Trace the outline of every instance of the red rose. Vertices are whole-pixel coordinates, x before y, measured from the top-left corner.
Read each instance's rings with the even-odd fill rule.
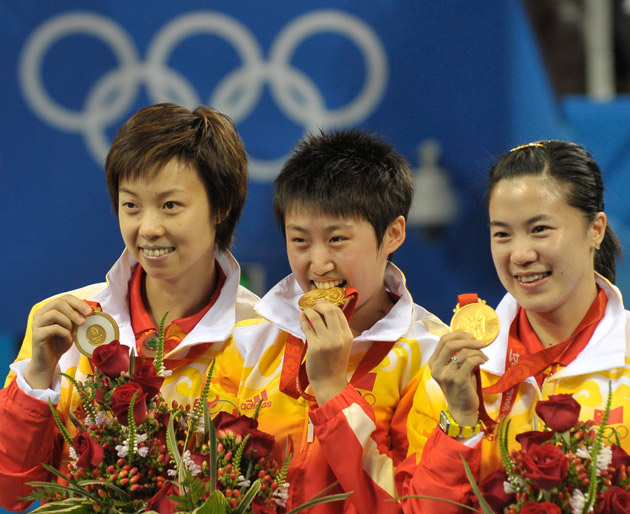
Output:
[[[625,468],[630,465],[630,455],[628,455],[624,449],[616,445],[611,445],[612,453],[612,457],[611,466],[616,470],[613,479],[613,484],[618,484],[620,480],[626,478],[626,472],[622,473],[622,468],[625,472]]]
[[[564,432],[575,426],[579,418],[580,408],[580,404],[570,395],[564,393],[559,395],[551,395],[548,400],[538,402],[535,409],[537,414],[545,423],[548,427],[557,432]]]
[[[77,466],[83,468],[92,468],[98,466],[104,458],[104,450],[100,445],[85,432],[78,432],[74,437],[72,445],[79,457],[77,462]]]
[[[95,367],[110,378],[118,378],[122,372],[129,371],[130,359],[129,352],[129,348],[121,344],[117,339],[108,344],[99,346],[95,348],[92,357],[92,361]]]
[[[541,446],[534,444],[530,446],[523,459],[523,464],[526,470],[525,477],[530,478],[536,487],[544,489],[550,489],[560,484],[566,476],[569,464],[568,460],[563,451],[551,444],[545,444]]]
[[[132,381],[140,385],[146,394],[147,398],[151,399],[159,394],[162,385],[164,381],[165,377],[158,376],[154,364],[150,361],[144,361],[136,366],[132,377]]]
[[[178,504],[167,497],[172,496],[179,496],[179,490],[177,486],[171,482],[167,482],[147,503],[145,511],[155,511],[161,514],[171,514],[176,512]]]
[[[146,419],[146,394],[138,383],[128,382],[114,389],[112,395],[112,409],[119,423],[126,426],[128,425],[128,413],[131,400],[134,394],[137,390],[138,394],[135,400],[133,414],[135,423],[140,424]]]
[[[231,430],[234,434],[243,436],[257,428],[258,424],[257,420],[243,415],[239,416],[235,416],[227,412],[222,411],[213,419],[213,423],[217,431],[222,430]]]
[[[495,512],[503,512],[505,507],[516,500],[516,495],[513,493],[509,494],[505,492],[504,484],[508,479],[507,474],[504,469],[492,473],[487,476],[480,485],[479,487],[483,497],[490,505]]]
[[[260,459],[258,458],[266,457],[272,450],[274,446],[275,440],[274,436],[264,432],[254,429],[247,432],[251,435],[245,446],[244,453],[246,457]]]
[[[608,489],[601,500],[597,504],[595,508],[595,514],[622,514],[630,512],[630,492],[627,491],[618,486],[614,486]]]
[[[611,445],[612,453],[612,461],[611,463],[614,468],[617,469],[622,466],[626,466],[630,465],[630,456],[624,449],[617,445]]]
[[[529,446],[533,444],[540,445],[546,442],[554,436],[554,432],[550,431],[538,432],[540,431],[528,431],[517,435],[516,440],[520,443],[523,450],[526,451],[528,450]]]
[[[540,503],[532,501],[528,501],[522,506],[520,510],[520,514],[560,514],[563,512],[558,505],[548,502],[544,502]]]
[[[259,503],[253,502],[251,505],[251,510],[252,514],[277,514],[276,504],[272,502],[272,504],[268,506],[267,505],[263,505]]]

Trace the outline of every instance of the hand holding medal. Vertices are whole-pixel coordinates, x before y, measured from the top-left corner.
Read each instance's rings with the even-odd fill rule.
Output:
[[[109,314],[101,311],[99,306],[93,306],[93,311],[86,319],[84,324],[76,327],[73,333],[73,337],[75,344],[80,352],[87,357],[91,357],[96,347],[106,344],[119,339],[119,329],[117,323]]]
[[[298,301],[298,305],[301,311],[317,311],[307,313],[312,317],[300,322],[308,340],[313,343],[313,348],[309,354],[308,371],[305,359],[308,348],[307,343],[290,334],[287,339],[283,367],[280,382],[280,389],[287,394],[295,398],[301,397],[311,401],[316,401],[314,396],[306,392],[311,376],[316,376],[330,372],[334,374],[333,369],[336,365],[343,367],[343,377],[345,381],[346,374],[347,358],[345,363],[340,363],[341,358],[331,359],[317,356],[331,352],[336,353],[339,349],[330,343],[338,343],[349,338],[351,347],[352,335],[346,321],[353,313],[358,297],[356,290],[351,287],[345,289],[338,287],[334,287],[327,289],[317,289],[306,292]],[[329,304],[340,308],[331,311]],[[331,332],[335,334],[329,338]],[[305,314],[299,315],[302,319]],[[320,360],[322,365],[318,365]]]
[[[477,294],[472,293],[459,295],[457,304],[451,322],[451,329],[455,332],[459,331],[469,334],[476,340],[482,343],[479,349],[487,346],[495,340],[500,330],[500,322],[497,314],[494,309],[487,305],[485,301],[478,298]],[[488,430],[496,424],[488,415],[484,405],[479,364],[475,361],[472,372],[475,383],[476,395],[478,399],[478,411],[479,417]],[[465,352],[454,351],[447,364],[454,364],[459,371],[464,365]],[[468,358],[475,356],[475,352]]]

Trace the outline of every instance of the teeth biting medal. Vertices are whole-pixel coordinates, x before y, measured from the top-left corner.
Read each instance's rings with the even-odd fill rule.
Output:
[[[334,287],[327,289],[316,289],[306,292],[298,301],[298,306],[303,310],[314,306],[318,301],[323,300],[330,302],[337,306],[341,306],[346,300],[345,293],[345,289],[338,287]]]
[[[488,306],[485,301],[478,298],[477,294],[464,294],[458,296],[458,303],[455,309],[450,325],[453,331],[461,331],[469,333],[478,340],[482,341],[485,347],[493,342],[499,334],[500,324],[498,316],[492,307]]]

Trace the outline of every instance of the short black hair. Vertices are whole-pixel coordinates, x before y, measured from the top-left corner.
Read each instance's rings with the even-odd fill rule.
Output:
[[[150,173],[155,173],[173,159],[194,169],[205,186],[211,211],[216,220],[215,245],[220,250],[230,249],[236,224],[242,212],[247,192],[247,156],[234,124],[230,118],[210,107],[201,105],[192,112],[186,108],[172,103],[160,103],[141,109],[122,126],[115,137],[107,157],[105,166],[106,180],[114,211],[118,215],[119,187],[120,181],[142,177]]]
[[[406,219],[413,199],[413,179],[409,164],[394,148],[380,137],[355,128],[308,135],[300,141],[284,165],[274,184],[274,214],[285,234],[285,214],[293,208],[309,207],[329,215],[347,218],[355,217],[365,219],[374,227],[378,244],[382,241],[388,226],[401,215]]]

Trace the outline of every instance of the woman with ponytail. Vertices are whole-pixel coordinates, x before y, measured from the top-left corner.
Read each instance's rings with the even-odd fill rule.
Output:
[[[597,420],[605,409],[610,385],[612,389],[611,415],[607,424],[621,434],[621,446],[630,454],[630,406],[628,402],[630,387],[629,312],[624,308],[620,291],[614,286],[616,260],[621,257],[621,247],[604,214],[603,186],[600,168],[588,152],[574,142],[544,141],[522,145],[501,156],[491,170],[487,195],[492,256],[499,278],[508,292],[497,308],[501,328],[495,341],[488,346],[467,333],[455,331],[442,337],[428,364],[423,382],[418,389],[409,421],[418,429],[420,450],[399,469],[398,478],[404,495],[426,495],[472,505],[474,498],[461,458],[465,459],[478,484],[487,484],[501,467],[496,424],[505,417],[511,421],[509,449],[519,448],[515,435],[543,427],[535,412],[537,402],[558,394],[570,394],[581,404],[580,420]],[[405,512],[445,514],[470,511],[442,501],[414,498],[406,501]],[[495,491],[503,492],[501,479]]]

